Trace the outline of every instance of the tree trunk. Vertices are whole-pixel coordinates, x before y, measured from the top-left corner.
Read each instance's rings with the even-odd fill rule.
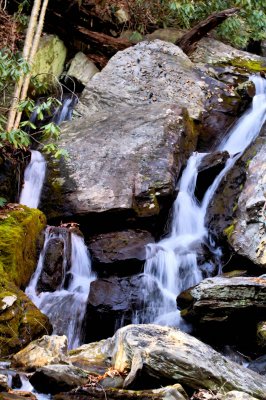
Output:
[[[179,39],[174,43],[177,45],[188,55],[192,53],[195,50],[197,42],[213,29],[219,25],[225,20],[229,17],[234,15],[240,11],[236,6],[235,8],[227,9],[220,12],[217,12],[210,15],[204,20],[195,25],[192,29],[185,34]]]

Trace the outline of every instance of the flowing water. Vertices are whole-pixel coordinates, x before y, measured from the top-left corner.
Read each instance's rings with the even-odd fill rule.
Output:
[[[212,241],[204,222],[207,209],[210,202],[222,179],[259,133],[266,118],[266,80],[257,76],[252,76],[251,79],[255,85],[256,91],[251,107],[239,120],[235,126],[223,140],[217,150],[229,152],[230,156],[223,169],[206,192],[200,205],[194,195],[199,165],[206,154],[193,153],[190,158],[177,186],[178,194],[174,204],[172,224],[169,235],[158,243],[146,245],[146,261],[144,271],[149,278],[146,289],[147,294],[155,280],[163,293],[163,302],[159,300],[157,293],[153,299],[148,310],[135,316],[134,322],[139,323],[153,322],[164,325],[177,326],[186,329],[184,323],[176,309],[176,297],[182,291],[200,282],[203,277],[197,261],[199,249],[205,245],[212,251],[215,261],[219,264],[221,252]]]
[[[19,203],[32,208],[38,208],[39,203],[42,189],[45,177],[46,169],[46,163],[44,158],[40,152],[35,150],[31,150],[31,160],[25,170],[24,177],[24,185],[21,193]]]
[[[91,282],[97,278],[92,271],[90,257],[83,238],[71,232],[71,258],[70,269],[67,271],[67,259],[68,245],[65,235],[60,234],[60,228],[54,229],[47,227],[44,246],[39,258],[37,268],[26,290],[26,293],[40,310],[49,317],[49,319],[53,326],[53,334],[63,335],[64,333],[68,338],[69,348],[74,348],[80,346],[82,339],[82,325],[86,309],[86,305]],[[38,293],[38,282],[44,267],[44,260],[49,241],[55,238],[61,239],[64,243],[63,266],[63,271],[61,283],[55,292],[44,292]]]

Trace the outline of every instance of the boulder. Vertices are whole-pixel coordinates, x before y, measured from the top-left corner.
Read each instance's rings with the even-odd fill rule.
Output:
[[[79,386],[85,385],[88,381],[88,372],[74,366],[57,364],[58,365],[54,365],[44,366],[40,368],[34,373],[30,379],[30,382],[36,390],[42,393],[46,393],[53,394],[61,392],[66,392],[71,390]]]
[[[176,385],[162,387],[158,389],[142,390],[135,391],[131,390],[108,388],[104,388],[104,389],[99,386],[89,385],[85,388],[79,388],[72,392],[64,394],[64,393],[53,396],[55,400],[67,400],[74,399],[72,400],[100,399],[104,399],[113,400],[117,399],[124,400],[128,399],[137,400],[185,400],[189,399],[181,385],[175,384]]]
[[[236,390],[246,393],[259,399],[264,399],[266,392],[266,383],[260,375],[228,360],[210,347],[204,344],[197,339],[179,330],[172,328],[149,324],[147,325],[130,325],[118,330],[113,337],[111,343],[113,350],[112,365],[119,371],[129,371],[124,386],[127,387],[133,384],[137,387],[137,383],[141,381],[141,375],[144,369],[148,375],[158,379],[158,385],[160,385],[160,379],[169,379],[173,382],[177,382],[189,388],[197,389],[202,388],[219,391],[222,387],[224,393]]]
[[[43,83],[46,81],[50,82],[59,77],[63,71],[67,50],[63,42],[57,36],[53,35],[48,35],[46,34],[41,37],[38,49],[36,54],[34,58],[32,70],[32,76],[37,78],[39,82]]]
[[[211,341],[223,342],[229,343],[229,341],[244,345],[251,344],[251,339],[255,342],[256,334],[256,325],[258,320],[259,322],[265,312],[266,296],[266,279],[251,277],[234,277],[230,278],[220,277],[216,277],[203,280],[198,285],[183,292],[178,296],[177,301],[178,306],[182,309],[181,314],[186,320],[193,321],[197,330]]]
[[[151,299],[157,291],[158,300],[158,304],[160,297],[162,301],[162,294],[157,286],[156,281],[150,282],[150,278],[145,275],[133,275],[135,276],[123,278],[113,277],[105,279],[98,279],[91,283],[90,291],[89,295],[85,320],[87,329],[86,327],[85,341],[92,341],[102,339],[112,335],[115,330],[122,326],[130,324],[133,321],[141,320],[141,316],[149,307]],[[148,283],[150,289],[148,295],[146,290]]]
[[[16,204],[9,204],[6,208],[0,210],[0,273],[2,277],[5,276],[7,280],[14,283],[19,287],[25,288],[29,281],[37,263],[38,247],[40,247],[42,236],[41,234],[46,224],[46,220],[45,216],[41,211]]]
[[[265,70],[266,64],[266,58],[234,48],[230,46],[212,38],[203,38],[198,42],[196,50],[192,53],[191,58],[193,62],[199,65],[208,65],[208,67],[212,67],[215,74],[222,78],[228,79],[228,75],[231,79],[232,84],[244,75],[248,76],[251,73]],[[227,67],[224,70],[220,69],[215,70],[215,67]]]
[[[63,125],[60,146],[68,150],[70,159],[50,165],[48,173],[48,184],[45,189],[43,208],[49,217],[86,216],[91,219],[86,223],[97,228],[100,221],[95,222],[93,218],[101,216],[106,228],[110,220],[113,228],[122,225],[125,230],[125,220],[130,219],[131,223],[134,218],[157,218],[163,206],[172,202],[175,188],[175,179],[190,153],[195,149],[197,137],[192,121],[184,111],[174,105],[168,104],[155,103],[132,108],[128,107],[122,107],[117,111],[99,113],[73,121],[69,124]]]
[[[243,256],[262,269],[266,269],[266,231],[265,216],[266,211],[265,207],[266,201],[266,144],[265,140],[266,132],[266,125],[265,125],[260,136],[253,147],[254,152],[247,164],[247,177],[240,195],[238,199],[234,225],[231,234],[228,238],[229,243],[237,254]]]
[[[26,346],[30,342],[43,334],[51,332],[52,328],[47,317],[39,311],[37,307],[33,304],[29,298],[11,282],[5,280],[1,276],[0,285],[0,357],[6,357]]]
[[[30,370],[41,367],[51,364],[56,364],[62,362],[66,362],[67,348],[67,340],[66,336],[50,336],[44,335],[44,336],[32,342],[25,348],[13,356],[12,360],[15,365],[21,367],[25,369]]]
[[[89,115],[93,113],[105,110],[115,112],[119,109],[122,104],[132,107],[141,106],[157,102],[162,103],[169,102],[177,104],[181,107],[186,107],[193,118],[199,119],[200,114],[203,110],[203,102],[204,98],[197,73],[193,69],[193,64],[181,49],[173,44],[158,40],[152,41],[143,41],[134,46],[115,54],[101,73],[94,76],[82,94],[81,102],[85,107],[80,110]]]
[[[258,323],[257,328],[257,339],[258,345],[262,348],[266,348],[266,321],[262,321]]]
[[[155,241],[150,233],[146,231],[128,229],[130,230],[113,232],[94,235],[89,238],[88,246],[92,259],[93,265],[97,272],[98,276],[109,276],[113,274],[116,274],[120,276],[126,276],[131,273],[140,273],[144,266],[146,251],[144,246]]]
[[[78,52],[71,61],[70,64],[69,68],[67,72],[67,75],[75,78],[79,81],[85,86],[89,83],[91,79],[99,70],[91,60],[89,60],[85,54],[81,52]]]
[[[7,391],[10,389],[8,383],[8,377],[6,375],[2,374],[0,374],[0,392]]]

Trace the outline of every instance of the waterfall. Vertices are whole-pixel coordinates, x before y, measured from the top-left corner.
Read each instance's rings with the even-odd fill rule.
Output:
[[[31,150],[31,160],[25,170],[24,177],[24,185],[21,193],[19,203],[32,208],[38,208],[39,203],[42,189],[45,177],[46,169],[46,163],[44,158],[40,152],[35,150]]]
[[[208,230],[204,222],[207,209],[214,194],[223,178],[246,149],[258,135],[266,118],[266,80],[258,76],[249,77],[256,87],[256,94],[253,99],[251,106],[220,144],[217,150],[229,152],[230,156],[222,170],[208,189],[200,205],[194,195],[199,165],[206,154],[193,153],[189,159],[177,186],[178,194],[174,204],[172,224],[169,235],[157,243],[146,245],[146,260],[144,271],[148,278],[148,283],[145,289],[148,293],[152,287],[152,283],[156,281],[164,297],[163,303],[155,294],[147,312],[137,314],[133,322],[138,323],[147,323],[152,322],[164,325],[177,326],[186,329],[185,324],[176,308],[176,297],[182,291],[198,283],[202,278],[202,273],[197,263],[198,251],[202,246],[207,245],[217,260],[221,254],[209,237]]]
[[[91,260],[83,238],[72,232],[70,239],[71,245],[71,260],[69,270],[67,268],[68,263],[67,259],[68,247],[69,245],[66,237],[59,228],[47,227],[45,235],[45,241],[43,249],[40,255],[37,267],[25,292],[39,309],[48,316],[53,326],[53,333],[59,335],[65,334],[68,338],[69,348],[74,348],[80,346],[82,339],[82,326],[84,317],[86,310],[86,306],[90,288],[90,283],[97,278],[91,269]],[[62,278],[60,283],[55,291],[43,291],[39,293],[38,288],[38,283],[43,272],[45,263],[44,262],[45,257],[49,244],[53,238],[60,240],[64,243],[63,260],[63,269]]]

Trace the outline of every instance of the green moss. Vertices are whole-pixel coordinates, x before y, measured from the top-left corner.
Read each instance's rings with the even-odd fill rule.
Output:
[[[0,274],[20,287],[25,287],[27,284],[36,266],[37,260],[37,245],[40,233],[44,228],[46,223],[46,219],[44,215],[41,211],[35,209],[31,209],[25,206],[20,206],[18,207],[14,207],[14,210],[8,209],[0,213]]]
[[[225,231],[223,231],[229,241],[235,229],[235,223],[232,223],[232,224],[228,226],[228,227],[223,230]]]
[[[223,62],[220,62],[217,64],[222,65],[230,65],[234,67],[247,70],[249,72],[255,72],[264,71],[266,67],[266,64],[258,60],[241,58],[237,57],[233,59],[229,59]]]

